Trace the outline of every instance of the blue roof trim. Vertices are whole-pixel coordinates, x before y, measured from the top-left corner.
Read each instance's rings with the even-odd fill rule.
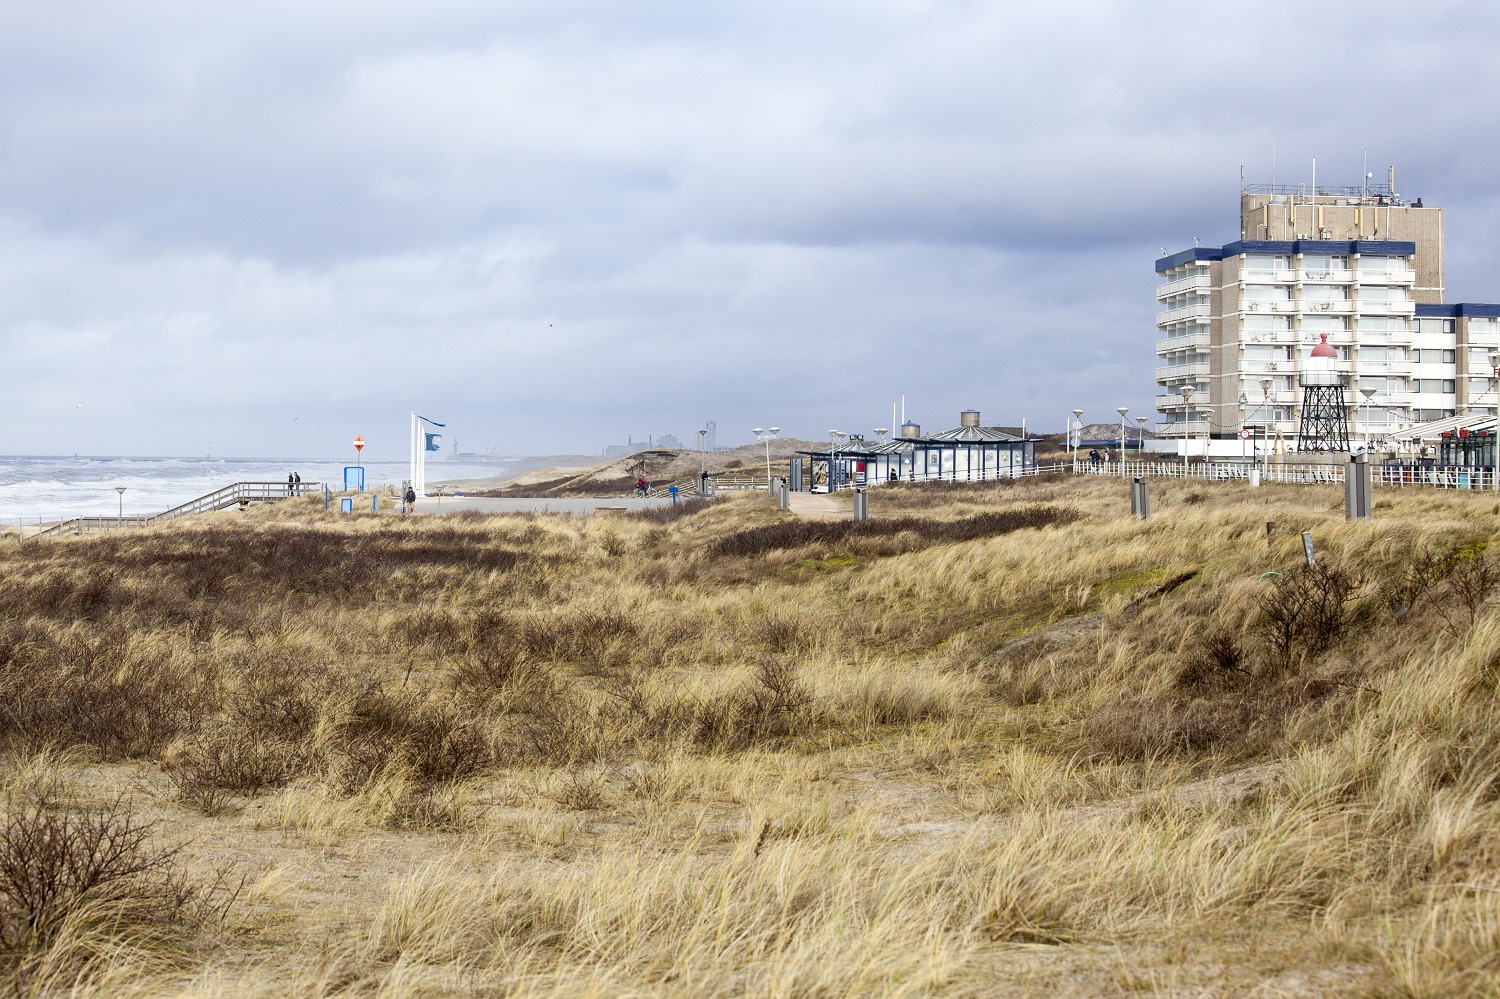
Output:
[[[1284,241],[1264,241],[1242,240],[1219,247],[1195,247],[1156,260],[1156,269],[1158,273],[1195,260],[1215,261],[1245,253],[1270,254],[1291,254],[1298,253],[1415,255],[1415,242],[1372,240],[1334,241],[1312,240]]]
[[[1415,316],[1422,318],[1494,317],[1500,317],[1500,304],[1478,303],[1420,304],[1415,305]]]

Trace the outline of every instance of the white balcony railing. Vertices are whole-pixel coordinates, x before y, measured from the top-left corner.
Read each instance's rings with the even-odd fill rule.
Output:
[[[1293,284],[1297,279],[1297,271],[1288,269],[1270,270],[1255,270],[1245,269],[1240,272],[1240,282],[1254,284]]]
[[[1355,270],[1341,269],[1335,270],[1304,270],[1299,273],[1300,280],[1307,283],[1326,284],[1350,284],[1359,280],[1358,274]]]
[[[1414,363],[1408,359],[1396,359],[1380,360],[1358,359],[1356,363],[1356,374],[1380,375],[1385,374],[1410,374]]]
[[[1205,361],[1160,367],[1156,368],[1156,380],[1160,382],[1170,379],[1203,376],[1210,374],[1209,363]]]
[[[1156,340],[1156,351],[1158,355],[1167,354],[1172,352],[1200,347],[1206,347],[1210,345],[1210,333],[1206,330],[1185,336]]]
[[[1302,299],[1294,303],[1299,306],[1298,311],[1304,314],[1351,314],[1357,311],[1355,302],[1349,299],[1326,301]]]
[[[1156,314],[1156,322],[1159,327],[1190,319],[1199,318],[1207,319],[1210,315],[1210,306],[1205,303],[1201,303],[1181,307]]]
[[[1350,304],[1357,306],[1355,310],[1362,314],[1412,316],[1415,312],[1415,302],[1406,301],[1370,300],[1361,299]]]
[[[1290,314],[1299,311],[1296,307],[1297,303],[1291,300],[1271,300],[1267,301],[1246,301],[1241,304],[1242,311],[1247,314]]]
[[[1380,271],[1361,269],[1357,272],[1359,282],[1363,284],[1394,285],[1415,285],[1415,273],[1409,270],[1397,271]]]
[[[1197,290],[1206,290],[1210,288],[1210,279],[1207,273],[1192,275],[1158,286],[1156,293],[1158,301],[1177,295]]]
[[[1178,421],[1167,423],[1159,423],[1155,425],[1155,431],[1158,437],[1171,438],[1180,438],[1186,435],[1201,437],[1209,428],[1208,420],[1192,420],[1190,421]]]

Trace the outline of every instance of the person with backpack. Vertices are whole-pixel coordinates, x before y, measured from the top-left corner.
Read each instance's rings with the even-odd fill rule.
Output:
[[[417,497],[414,488],[409,484],[403,497],[403,513],[409,513],[413,511]]]

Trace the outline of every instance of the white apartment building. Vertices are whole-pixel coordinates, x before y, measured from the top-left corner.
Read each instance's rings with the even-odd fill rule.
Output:
[[[1242,432],[1282,438],[1292,447],[1300,419],[1301,390],[1296,377],[1301,360],[1324,335],[1338,353],[1337,368],[1346,380],[1351,435],[1356,441],[1398,440],[1406,427],[1459,414],[1495,413],[1497,401],[1496,361],[1500,361],[1500,306],[1473,304],[1443,305],[1443,210],[1405,202],[1388,189],[1319,189],[1315,195],[1300,189],[1257,187],[1242,191],[1242,235],[1250,237],[1221,247],[1196,247],[1158,259],[1157,408],[1163,417],[1157,428],[1160,437],[1239,441]],[[1185,384],[1194,388],[1187,402],[1180,391]]]

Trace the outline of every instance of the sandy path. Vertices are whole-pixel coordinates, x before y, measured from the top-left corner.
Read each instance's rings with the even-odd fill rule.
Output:
[[[839,499],[827,494],[818,494],[803,492],[790,492],[790,511],[800,517],[813,520],[833,520],[846,519],[851,516],[850,508]]]

